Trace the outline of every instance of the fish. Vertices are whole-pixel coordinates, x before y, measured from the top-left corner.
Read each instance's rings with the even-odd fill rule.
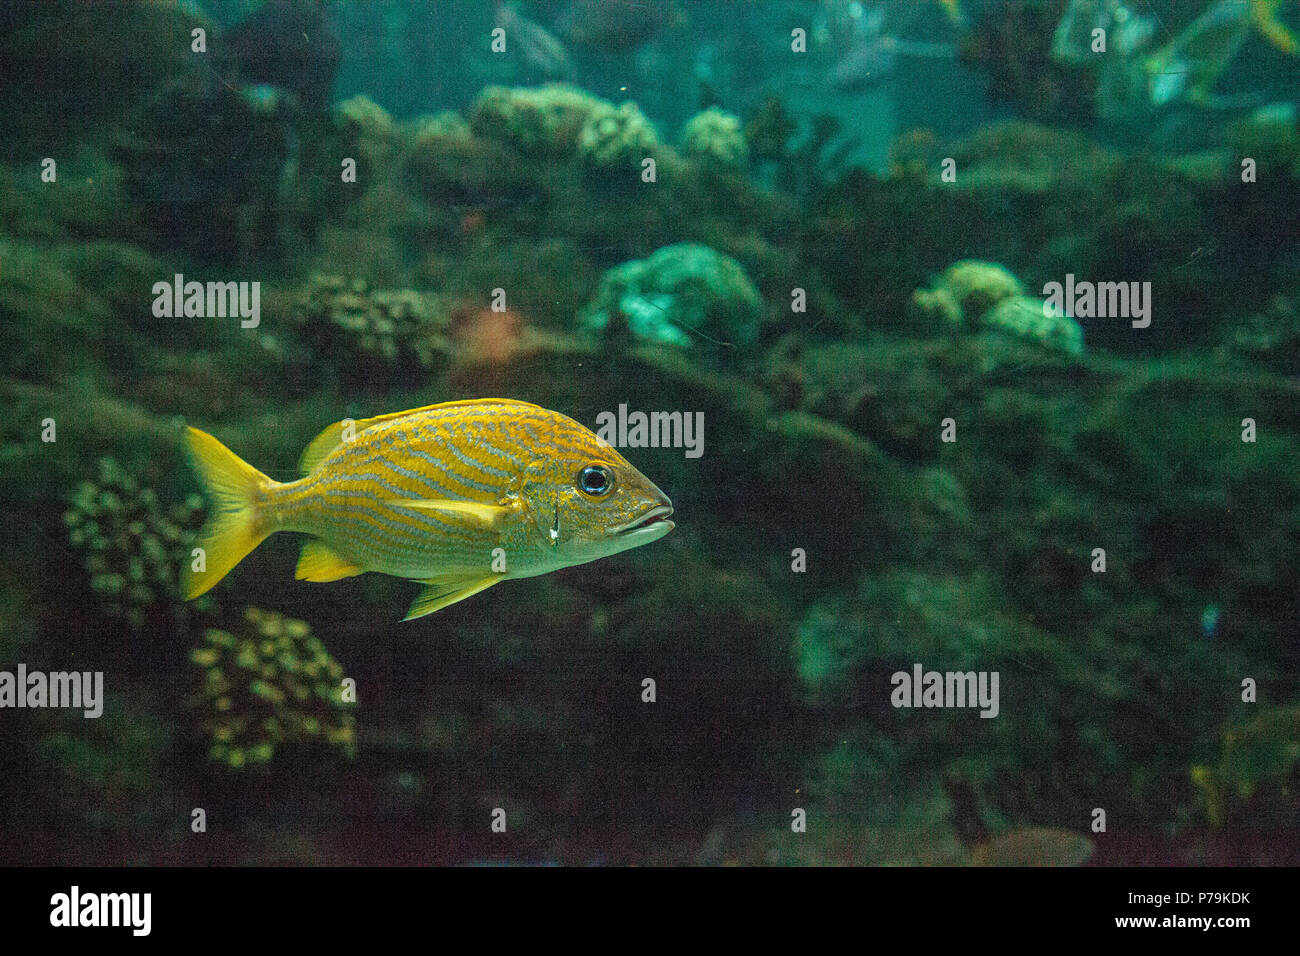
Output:
[[[533,79],[550,81],[571,80],[575,73],[573,65],[562,43],[540,25],[522,14],[515,5],[504,0],[496,0],[494,25],[504,30],[510,43],[514,44],[521,64]]]
[[[848,50],[836,62],[829,74],[829,87],[838,92],[854,92],[863,90],[891,76],[896,70],[900,57],[956,60],[958,53],[956,43],[924,41],[900,38],[887,23],[887,9],[881,5],[864,9],[856,24]],[[944,5],[944,12],[951,17],[954,10]]]
[[[213,502],[212,516],[198,535],[199,559],[182,570],[182,590],[187,601],[206,593],[273,532],[290,531],[308,534],[295,572],[298,580],[329,582],[372,571],[423,583],[405,621],[428,615],[510,578],[531,577],[596,560],[656,541],[675,528],[671,500],[612,446],[569,416],[519,400],[487,398],[441,403],[356,421],[345,419],[324,429],[306,448],[299,463],[302,478],[282,483],[267,477],[206,432],[191,426],[185,430],[187,451]]]
[[[865,12],[855,32],[850,47],[842,58],[837,61],[830,75],[831,87],[837,91],[846,92],[859,90],[893,73],[897,62],[897,38],[884,32],[885,7],[873,7]]]
[[[1098,62],[1098,55],[1094,50],[1095,32],[1100,29],[1108,40],[1108,50],[1122,57],[1131,56],[1146,46],[1155,34],[1157,18],[1139,16],[1122,0],[1071,0],[1053,35],[1050,57],[1057,62],[1077,66],[1085,66]]]

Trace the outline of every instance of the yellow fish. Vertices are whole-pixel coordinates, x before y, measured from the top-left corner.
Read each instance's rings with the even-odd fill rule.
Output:
[[[443,403],[353,422],[346,419],[325,429],[302,453],[300,480],[280,484],[258,471],[204,431],[187,428],[187,447],[213,501],[212,516],[199,534],[195,564],[185,569],[182,580],[186,600],[203,595],[270,534],[283,530],[309,534],[297,566],[297,578],[324,583],[371,571],[419,581],[426,585],[405,619],[427,615],[509,578],[529,577],[588,562],[655,541],[673,529],[671,501],[609,444],[569,417],[528,403],[500,398]]]

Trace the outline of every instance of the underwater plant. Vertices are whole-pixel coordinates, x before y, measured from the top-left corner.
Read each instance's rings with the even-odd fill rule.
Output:
[[[1247,825],[1274,814],[1294,818],[1300,810],[1300,704],[1266,707],[1257,717],[1228,725],[1222,732],[1220,757],[1214,765],[1196,765],[1191,768],[1191,778],[1201,795],[1209,823],[1217,828],[1233,825]]]
[[[1217,0],[1203,14],[1165,45],[1150,55],[1143,64],[1151,103],[1159,107],[1181,99],[1208,107],[1229,107],[1258,101],[1259,93],[1225,95],[1215,91],[1219,81],[1237,61],[1248,41],[1257,36],[1273,48],[1289,56],[1300,56],[1300,39],[1295,31],[1280,18],[1284,0]]]
[[[280,747],[320,741],[351,759],[355,756],[355,719],[343,697],[343,669],[304,622],[252,607],[245,609],[243,626],[234,631],[207,629],[201,644],[190,652],[190,661],[200,670],[200,687],[189,701],[209,742],[208,757],[233,769],[269,762]]]

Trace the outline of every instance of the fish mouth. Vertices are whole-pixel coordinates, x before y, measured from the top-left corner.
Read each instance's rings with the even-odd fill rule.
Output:
[[[671,505],[661,505],[653,508],[642,516],[627,524],[615,529],[615,534],[622,536],[649,529],[662,530],[666,533],[675,527],[675,523],[666,519],[675,511]]]

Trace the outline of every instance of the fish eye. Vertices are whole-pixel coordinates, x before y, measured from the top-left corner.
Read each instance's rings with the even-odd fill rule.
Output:
[[[604,465],[594,464],[581,469],[577,477],[577,486],[584,493],[590,496],[599,498],[607,495],[612,491],[614,484],[614,476],[612,471]]]

